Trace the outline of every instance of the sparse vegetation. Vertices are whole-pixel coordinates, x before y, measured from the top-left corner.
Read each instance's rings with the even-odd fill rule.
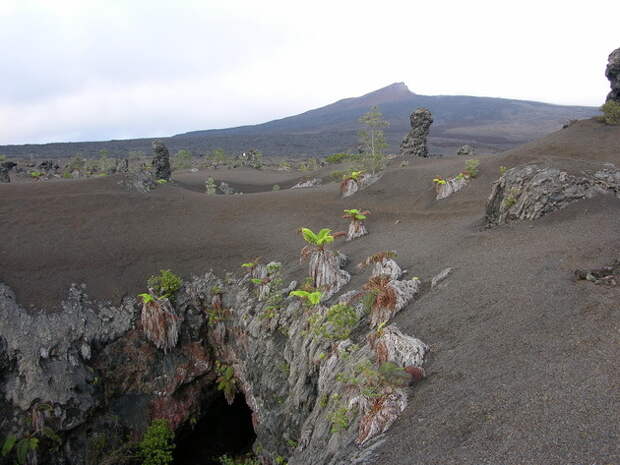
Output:
[[[385,165],[385,158],[384,151],[387,146],[384,135],[383,129],[389,126],[388,122],[384,120],[382,115],[377,106],[374,106],[358,120],[364,127],[358,134],[360,143],[364,155],[362,162],[365,167],[373,173],[384,169]]]
[[[176,292],[180,289],[183,283],[182,279],[170,270],[160,270],[160,274],[151,276],[148,280],[147,283],[148,288],[152,289],[161,298],[172,298]]]
[[[470,159],[465,161],[465,169],[462,173],[465,177],[474,178],[479,174],[479,169],[480,161],[476,159]]]
[[[333,411],[329,417],[331,424],[331,433],[337,433],[343,431],[349,428],[351,420],[350,417],[351,412],[348,408],[344,407],[340,407]]]
[[[345,209],[344,211],[345,215],[343,215],[343,218],[352,220],[353,221],[361,221],[366,219],[368,214],[371,212],[367,211],[363,211],[363,212],[357,209]]]
[[[499,169],[500,175],[501,176],[503,176],[506,172],[508,168],[507,167],[502,165],[502,167],[501,165]]]
[[[218,458],[220,465],[261,465],[261,462],[257,458],[251,457],[242,457],[234,459],[227,455],[223,455]]]
[[[333,154],[326,157],[325,160],[328,164],[338,164],[351,160],[352,156],[351,154],[345,153],[335,153],[337,154]]]
[[[278,184],[275,184],[274,186],[273,184],[272,191],[278,191],[280,190],[280,186]]]
[[[142,440],[138,445],[138,456],[142,461],[142,465],[168,465],[172,463],[173,459],[173,451],[175,447],[174,442],[174,433],[171,429],[167,421],[163,419],[158,419],[153,421],[146,431]]]
[[[620,102],[615,101],[611,100],[603,104],[600,109],[603,113],[603,119],[605,123],[609,125],[613,125],[620,124]]]
[[[224,393],[225,398],[229,404],[232,404],[237,390],[233,367],[229,365],[226,365],[216,360],[215,368],[218,376],[216,380],[216,388]]]
[[[319,313],[314,314],[309,320],[312,333],[316,336],[324,338],[329,340],[336,341],[347,339],[359,321],[357,314],[354,308],[349,305],[343,304],[335,304],[327,309],[324,316]]]
[[[310,292],[302,290],[295,290],[291,291],[289,295],[299,297],[304,301],[311,305],[317,305],[320,303],[322,296],[322,292],[318,291]]]
[[[172,158],[171,163],[173,170],[188,169],[192,167],[192,162],[193,158],[192,154],[188,150],[182,149],[175,154]]]

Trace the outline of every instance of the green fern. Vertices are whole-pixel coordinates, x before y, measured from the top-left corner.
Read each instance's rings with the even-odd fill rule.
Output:
[[[314,245],[318,247],[322,247],[327,244],[334,242],[334,237],[331,233],[331,229],[325,228],[321,229],[318,233],[314,233],[313,231],[308,228],[301,228],[301,230],[304,240],[310,244]]]
[[[312,305],[316,305],[320,303],[323,293],[320,291],[309,292],[301,290],[295,290],[291,291],[289,295],[299,297],[305,300]]]

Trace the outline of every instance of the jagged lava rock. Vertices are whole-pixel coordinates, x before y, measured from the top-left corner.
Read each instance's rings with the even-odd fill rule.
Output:
[[[401,143],[400,151],[402,155],[410,157],[428,157],[427,139],[431,124],[434,122],[430,111],[425,108],[419,108],[410,115],[411,130]]]
[[[620,48],[618,48],[609,55],[608,62],[606,69],[605,74],[610,83],[611,90],[607,96],[606,101],[612,101],[620,102]]]
[[[161,141],[157,140],[152,143],[152,147],[154,152],[154,157],[152,163],[155,170],[155,175],[156,179],[170,180],[171,172],[169,152],[166,146],[161,142]]]
[[[620,198],[620,171],[613,164],[588,164],[580,169],[571,169],[572,175],[568,170],[547,165],[534,164],[511,168],[493,184],[491,194],[487,202],[486,213],[486,221],[489,226],[501,224],[514,220],[533,220],[560,209],[576,201],[593,197],[597,195],[611,193]]]

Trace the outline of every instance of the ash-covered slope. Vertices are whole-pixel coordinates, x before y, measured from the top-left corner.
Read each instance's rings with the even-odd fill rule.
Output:
[[[352,260],[346,267],[353,279],[343,290],[359,289],[368,277],[354,265],[373,253],[395,249],[398,263],[409,271],[407,277],[428,278],[449,267],[454,269],[449,278],[405,308],[392,320],[406,334],[413,335],[431,347],[424,364],[428,377],[408,391],[408,406],[379,443],[367,463],[482,464],[602,464],[619,462],[617,399],[619,343],[618,336],[620,288],[573,280],[575,269],[599,268],[619,258],[620,201],[611,194],[578,201],[533,221],[515,221],[486,230],[484,218],[487,199],[503,165],[508,169],[527,163],[549,164],[561,169],[578,165],[620,165],[620,128],[586,120],[500,156],[480,156],[480,175],[448,199],[436,201],[432,178],[453,176],[464,168],[462,159],[427,159],[389,168],[378,182],[346,199],[341,199],[335,184],[304,190],[285,190],[233,196],[206,196],[195,189],[209,176],[256,187],[296,182],[281,173],[227,170],[179,175],[179,185],[166,185],[149,194],[126,194],[110,179],[0,186],[4,239],[0,246],[0,279],[16,291],[17,301],[51,309],[71,282],[85,283],[92,298],[111,299],[118,306],[121,296],[143,292],[146,278],[160,269],[172,269],[187,279],[212,267],[219,276],[258,256],[283,262],[287,279],[302,279],[308,270],[297,262],[303,242],[296,231],[299,227],[346,229],[347,221],[340,219],[344,208],[369,209],[367,237],[335,245]],[[119,381],[131,367],[130,347],[149,347],[138,328],[111,348],[110,364],[122,356],[129,362],[116,366]],[[189,393],[211,382],[209,373],[184,386]],[[127,404],[115,403],[117,411],[136,414]],[[273,446],[287,439],[274,429]],[[280,375],[273,377],[273,392],[280,390]],[[272,332],[276,341],[285,336],[276,330]],[[244,340],[243,332],[228,340]],[[148,354],[159,363],[159,355]]]
[[[420,106],[431,109],[435,122],[431,129],[430,145],[433,152],[451,154],[461,145],[470,144],[486,151],[503,150],[533,140],[558,129],[569,120],[588,118],[598,113],[597,109],[592,107],[552,105],[538,102],[471,96],[426,96],[412,93],[402,81],[359,97],[349,98],[300,114],[256,125],[225,129],[193,131],[163,139],[171,150],[189,149],[198,154],[218,148],[235,153],[255,148],[268,155],[289,156],[315,156],[347,151],[356,151],[358,143],[359,117],[376,104],[390,125],[385,131],[390,151],[397,152],[400,142],[409,130],[409,114]],[[61,157],[78,153],[96,156],[103,148],[116,155],[124,155],[131,150],[141,150],[149,154],[151,139],[133,139],[112,141],[10,146],[0,146],[0,152],[10,156]]]

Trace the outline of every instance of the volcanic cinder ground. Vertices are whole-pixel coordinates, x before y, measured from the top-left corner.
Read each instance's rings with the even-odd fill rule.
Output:
[[[346,290],[361,286],[363,277],[354,266],[370,254],[395,249],[398,262],[413,276],[428,278],[448,266],[455,270],[446,281],[401,312],[394,320],[402,329],[431,345],[432,350],[425,365],[428,377],[411,390],[409,405],[377,450],[376,464],[619,464],[620,372],[620,287],[597,286],[587,281],[573,281],[575,268],[601,267],[620,257],[620,200],[608,196],[582,201],[533,222],[517,222],[491,229],[484,229],[484,209],[492,182],[498,178],[500,166],[511,167],[534,161],[574,159],[596,160],[620,165],[620,128],[584,120],[535,142],[498,155],[481,155],[480,175],[464,189],[446,200],[436,201],[431,180],[438,175],[451,176],[463,169],[463,158],[415,160],[402,169],[396,159],[379,182],[352,197],[341,200],[336,182],[312,189],[285,190],[299,180],[299,174],[241,169],[177,173],[174,182],[147,194],[124,192],[114,177],[96,179],[0,185],[0,279],[15,290],[20,304],[54,312],[71,283],[85,283],[91,297],[119,302],[123,295],[143,292],[146,279],[163,267],[185,276],[212,269],[221,276],[257,256],[286,263],[290,280],[302,278],[307,268],[297,262],[303,242],[297,231],[299,227],[345,229],[348,222],[340,217],[345,207],[371,210],[367,224],[370,236],[336,246],[352,259],[347,268],[354,276]],[[247,193],[239,196],[205,196],[203,183],[209,175]],[[273,193],[273,183],[283,188]]]

